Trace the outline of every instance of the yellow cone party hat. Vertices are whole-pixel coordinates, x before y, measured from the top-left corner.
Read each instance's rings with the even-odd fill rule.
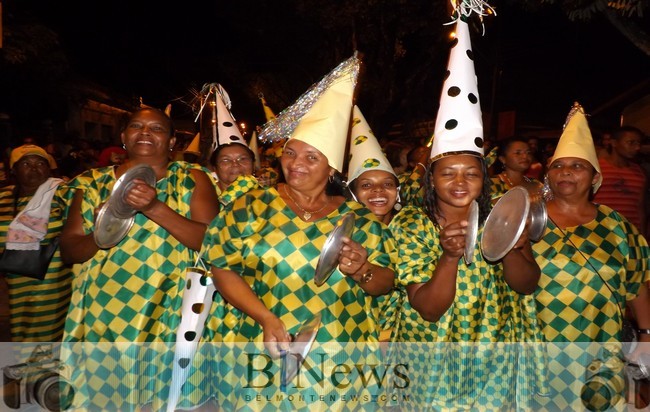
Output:
[[[440,101],[434,132],[434,136],[430,158],[434,161],[446,155],[467,154],[483,157],[483,133],[482,116],[479,99],[477,81],[475,73],[469,28],[466,22],[459,18],[456,23],[456,37],[453,41],[448,64],[447,76],[443,84]]]
[[[602,182],[602,176],[591,132],[582,106],[576,102],[571,109],[564,124],[564,129],[550,163],[556,159],[567,157],[574,157],[586,160],[591,164],[600,175],[597,181],[593,186],[593,191],[595,194]]]
[[[267,122],[272,120],[276,118],[276,117],[274,113],[268,105],[262,93],[259,94],[259,100],[260,98],[262,104],[265,116]]]
[[[259,150],[257,132],[253,131],[249,144],[249,149],[253,152],[254,156],[254,169],[256,170],[260,168],[261,166],[261,160]]]
[[[381,170],[390,173],[396,177],[397,176],[383,152],[369,125],[357,105],[353,107],[352,126],[350,137],[350,155],[348,167],[348,183],[353,181],[366,171],[373,170]]]
[[[200,133],[197,133],[188,146],[185,150],[184,152],[199,155],[201,154],[200,147]]]
[[[345,149],[348,137],[349,123],[352,110],[353,96],[360,64],[355,52],[353,57],[341,63],[318,83],[314,85],[293,104],[288,108],[284,110],[273,120],[265,125],[260,134],[260,139],[276,141],[286,137],[300,140],[314,147],[327,157],[329,165],[342,173]]]

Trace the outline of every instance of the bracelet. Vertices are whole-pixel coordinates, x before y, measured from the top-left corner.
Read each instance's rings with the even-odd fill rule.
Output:
[[[637,333],[640,334],[650,335],[650,329],[637,329]]]
[[[373,278],[372,267],[370,267],[361,277],[359,282],[360,284],[364,284],[370,282],[372,279]]]

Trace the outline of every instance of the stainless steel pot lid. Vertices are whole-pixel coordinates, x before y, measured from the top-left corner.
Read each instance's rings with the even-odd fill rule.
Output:
[[[331,275],[338,264],[339,254],[343,246],[342,239],[344,237],[350,238],[353,232],[355,219],[353,213],[347,213],[338,220],[335,228],[330,234],[326,240],[320,255],[315,272],[314,279],[317,286],[323,285]]]
[[[143,180],[150,186],[155,187],[156,181],[156,176],[154,170],[148,165],[144,164],[140,164],[134,166],[125,172],[116,182],[114,186],[110,197],[107,203],[108,203],[115,217],[120,218],[127,218],[136,214],[137,213],[132,207],[125,203],[124,196],[133,185],[133,180],[138,178]]]
[[[511,189],[502,196],[493,207],[485,222],[481,242],[481,248],[483,256],[490,261],[497,261],[504,257],[514,246],[521,235],[525,227],[529,211],[529,197],[527,189],[521,186],[516,186]]]
[[[467,231],[465,237],[464,261],[468,265],[473,261],[473,257],[477,239],[478,232],[479,210],[479,206],[477,202],[473,201],[470,205],[468,216],[468,222]]]
[[[97,214],[95,222],[95,229],[93,234],[96,244],[102,249],[107,249],[112,247],[119,243],[124,238],[131,228],[135,219],[135,215],[132,215],[126,219],[117,217],[114,215],[107,202],[103,204]]]

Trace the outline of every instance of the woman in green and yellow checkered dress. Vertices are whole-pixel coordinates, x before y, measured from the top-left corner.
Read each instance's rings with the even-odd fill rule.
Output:
[[[623,319],[627,310],[632,310],[638,323],[640,342],[650,345],[650,296],[646,284],[650,279],[650,249],[646,240],[623,216],[606,206],[593,203],[590,196],[599,189],[602,178],[596,152],[583,109],[577,103],[570,113],[566,126],[549,166],[547,176],[550,198],[547,202],[548,222],[541,240],[532,247],[542,273],[535,297],[544,335],[549,344],[551,396],[539,400],[541,406],[550,409],[573,409],[586,407],[592,410],[605,410],[609,408],[624,408],[626,404],[623,355],[621,348]],[[599,373],[605,381],[593,379]],[[608,366],[597,367],[601,363]]]
[[[393,338],[391,362],[408,365],[410,374],[408,383],[399,379],[395,382],[404,388],[395,392],[403,407],[410,409],[513,410],[526,407],[530,398],[537,390],[538,373],[542,367],[535,353],[526,350],[516,343],[542,340],[535,316],[535,308],[530,294],[534,291],[539,274],[527,239],[524,234],[500,262],[493,263],[485,261],[476,244],[469,264],[462,258],[465,247],[465,236],[470,203],[476,200],[479,204],[479,221],[483,222],[488,214],[490,200],[489,181],[484,160],[473,154],[450,154],[437,158],[429,167],[425,178],[426,195],[424,209],[408,206],[398,213],[389,226],[398,245],[397,275],[400,286],[406,289],[409,298],[404,302]]]
[[[172,345],[179,324],[185,269],[193,265],[208,224],[218,212],[218,202],[214,186],[208,173],[197,165],[169,160],[170,149],[174,144],[172,120],[161,111],[147,108],[133,112],[121,135],[130,159],[122,166],[89,170],[76,178],[73,184],[77,190],[61,238],[62,257],[69,262],[77,263],[70,310],[66,321],[64,339],[68,356],[65,360],[72,370],[71,378],[77,391],[73,406],[86,409],[131,410],[152,402],[154,410],[159,410],[166,399],[166,389],[171,379]],[[128,233],[116,246],[101,250],[94,241],[95,214],[99,206],[106,202],[117,179],[132,167],[144,163],[154,170],[157,181],[153,188],[140,179],[134,179],[131,187],[124,195],[124,202],[138,212]],[[198,394],[195,399],[205,400],[205,394]]]
[[[341,195],[328,194],[326,188],[335,171],[323,154],[312,146],[298,139],[288,139],[281,161],[286,183],[274,188],[254,190],[235,200],[212,223],[204,240],[204,254],[211,265],[215,284],[226,300],[244,312],[231,337],[236,343],[264,343],[271,356],[277,357],[303,323],[316,314],[322,314],[322,324],[316,337],[317,347],[311,351],[324,354],[324,371],[318,357],[312,353],[305,364],[312,373],[303,369],[283,392],[280,384],[279,361],[264,357],[263,347],[247,346],[226,360],[225,371],[222,377],[219,404],[224,409],[296,408],[301,409],[355,408],[364,400],[373,406],[372,396],[377,394],[376,381],[364,386],[359,376],[350,384],[336,386],[328,377],[338,362],[347,363],[355,374],[354,364],[376,358],[378,335],[376,304],[372,296],[388,291],[393,283],[390,254],[393,244],[386,226],[379,222],[370,211],[355,202],[347,202]],[[315,269],[326,239],[335,227],[337,220],[347,213],[355,213],[355,229],[351,239],[345,239],[343,249],[338,257],[338,268],[322,286],[317,286],[314,280]],[[254,358],[262,364],[246,364]],[[362,398],[356,401],[349,398],[354,395]]]

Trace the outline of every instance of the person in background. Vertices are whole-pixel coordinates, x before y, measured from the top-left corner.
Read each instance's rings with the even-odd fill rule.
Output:
[[[127,154],[126,149],[116,144],[114,144],[105,148],[100,152],[97,163],[97,167],[102,167],[120,165],[126,161]]]
[[[410,204],[421,206],[423,203],[423,181],[430,148],[424,145],[420,145],[410,150],[408,154],[408,168],[402,173],[397,176],[400,184],[400,191],[401,203],[405,205]]]
[[[596,203],[607,205],[624,216],[645,235],[646,219],[646,203],[645,194],[647,186],[647,179],[644,172],[636,161],[636,157],[639,153],[644,135],[639,129],[629,126],[625,126],[612,131],[611,148],[608,156],[598,158],[602,174],[602,184],[592,200]]]
[[[534,136],[530,136],[527,140],[531,156],[530,165],[529,169],[526,171],[525,175],[529,178],[541,181],[543,177],[545,168],[544,160],[539,146],[539,138]]]
[[[519,137],[513,137],[500,142],[497,152],[497,157],[502,166],[502,171],[495,176],[491,178],[492,184],[492,197],[493,201],[497,200],[513,187],[521,185],[529,185],[533,180],[525,175],[531,164],[531,153],[526,139]]]
[[[59,185],[63,182],[52,177],[50,157],[42,147],[30,144],[20,146],[12,150],[9,163],[16,185],[4,187],[0,193],[0,249],[5,249],[7,243],[18,238],[19,226],[15,224],[17,216],[22,210],[27,212],[20,215],[47,222],[43,228],[43,243],[52,242],[60,234],[64,218],[68,187]],[[59,250],[57,248],[43,279],[9,273],[3,274],[8,282],[11,338],[13,342],[58,342],[62,339],[64,323],[70,302],[72,273],[70,267],[62,263]],[[49,208],[37,208],[40,203],[47,203]]]
[[[402,307],[392,341],[398,343],[390,364],[409,364],[410,385],[399,392],[401,398],[408,393],[410,399],[402,405],[407,409],[426,410],[526,410],[538,385],[542,384],[537,372],[543,367],[526,356],[517,343],[541,340],[532,294],[536,288],[540,272],[534,260],[525,229],[500,261],[488,262],[481,253],[478,240],[483,236],[483,224],[490,210],[490,180],[483,154],[483,131],[477,85],[466,80],[476,78],[472,60],[467,57],[471,51],[470,35],[467,23],[459,18],[456,23],[457,43],[451,50],[448,74],[443,87],[428,168],[424,180],[424,207],[406,205],[393,219],[389,225],[398,247],[397,274],[399,287],[405,289],[407,297]],[[476,240],[467,238],[470,208],[475,202],[478,209]],[[445,92],[453,88],[461,89],[462,93]]]
[[[621,342],[625,312],[632,310],[637,317],[640,342],[650,342],[650,296],[644,282],[650,280],[650,251],[646,240],[634,225],[612,208],[590,201],[592,193],[602,189],[603,177],[583,108],[576,103],[570,113],[564,130],[550,163],[547,176],[549,196],[547,203],[548,224],[541,240],[532,246],[535,258],[541,269],[541,277],[535,295],[538,315],[546,341],[554,343],[548,345],[551,395],[538,400],[546,410],[584,408],[605,410],[624,405],[623,392],[622,362],[615,350],[609,354],[604,351],[607,347],[621,348],[605,344]],[[574,378],[587,376],[592,359],[604,362],[611,371],[611,398],[602,399],[599,394],[586,391],[583,379]],[[582,343],[581,347],[567,343]],[[591,353],[591,348],[596,348],[598,353]],[[622,401],[618,406],[616,398]],[[600,343],[594,346],[587,343]]]
[[[340,345],[351,344],[364,349],[349,354],[338,348],[339,357],[378,351],[377,305],[373,296],[386,293],[393,285],[390,251],[395,249],[386,227],[365,207],[338,194],[348,131],[358,59],[351,58],[338,67],[330,88],[317,98],[307,94],[298,100],[316,99],[290,133],[280,160],[285,182],[274,187],[253,190],[234,200],[211,224],[204,241],[204,254],[210,265],[217,289],[226,300],[241,311],[242,315],[231,336],[233,342],[263,342],[269,354],[275,358],[288,349],[292,334],[296,334],[302,324],[317,314],[321,314],[321,325],[315,340],[320,344]],[[241,382],[246,373],[247,357],[227,351],[220,361],[228,364],[228,371],[218,380],[223,387],[219,400],[220,407],[226,410],[248,408],[255,410],[265,408],[310,410],[312,399],[327,398],[327,408],[355,407],[365,402],[362,395],[356,401],[348,396],[368,394],[373,388],[364,388],[359,379],[344,387],[308,374],[302,374],[299,384],[290,381],[284,389],[277,378],[261,390]],[[333,256],[338,267],[319,287],[315,280],[315,271],[326,239],[342,217],[349,213],[354,214],[354,231],[350,237],[341,237],[341,252]],[[280,116],[277,121],[281,124],[292,119]],[[276,397],[283,388],[290,396]],[[308,362],[320,362],[308,354]],[[306,107],[298,103],[293,107]]]
[[[90,169],[69,183],[76,191],[61,237],[61,254],[64,261],[77,264],[71,302],[63,339],[70,351],[62,361],[74,366],[70,380],[76,387],[75,406],[84,409],[133,410],[150,403],[154,411],[161,409],[169,380],[170,366],[157,350],[160,346],[143,346],[143,342],[174,342],[179,324],[185,269],[194,266],[207,226],[218,213],[218,201],[214,185],[208,171],[198,165],[169,160],[170,152],[175,140],[172,120],[162,111],[152,108],[142,108],[131,114],[120,136],[128,155],[128,160],[117,167]],[[113,247],[102,249],[96,243],[94,237],[96,215],[100,206],[107,201],[116,182],[134,166],[145,163],[154,170],[156,181],[154,188],[140,179],[134,179],[123,195],[123,202],[136,212],[133,225],[123,239]],[[98,345],[82,353],[76,342],[121,343],[136,343],[125,353],[118,349],[126,346]],[[119,382],[118,386],[97,388],[91,384],[96,379]],[[102,364],[99,372],[92,366]]]

